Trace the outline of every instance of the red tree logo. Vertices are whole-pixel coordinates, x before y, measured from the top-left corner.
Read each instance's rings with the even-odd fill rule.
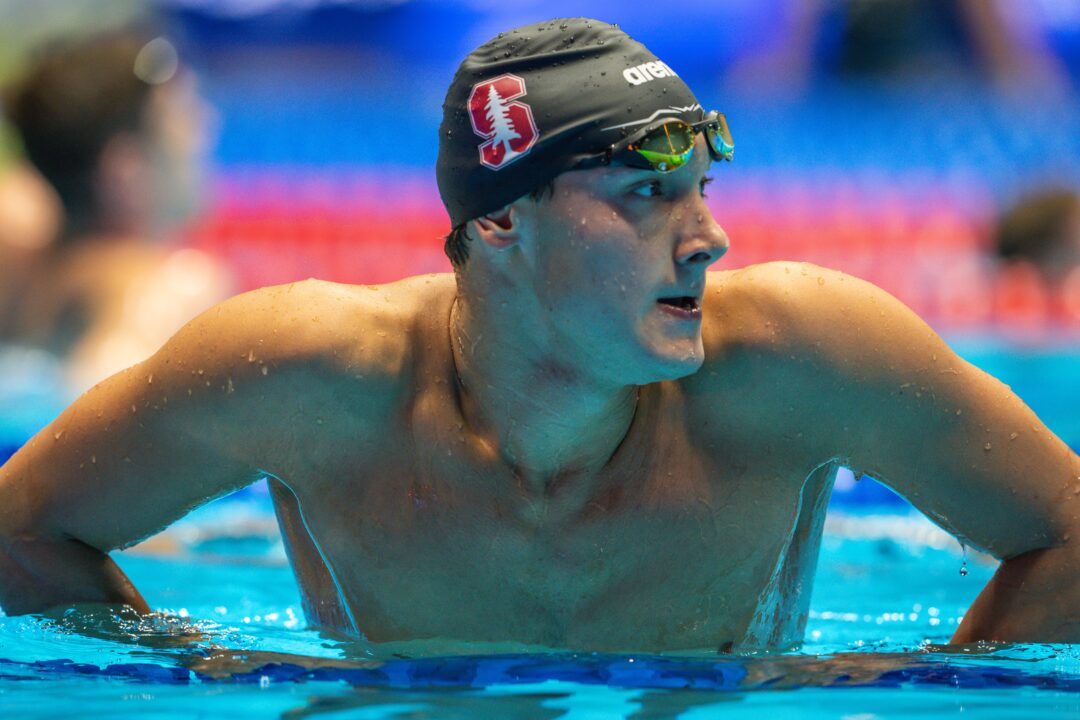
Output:
[[[528,153],[539,137],[531,109],[528,104],[514,100],[526,93],[524,79],[511,74],[505,74],[490,80],[474,85],[467,102],[473,131],[486,141],[479,146],[481,164],[494,170],[498,170]]]

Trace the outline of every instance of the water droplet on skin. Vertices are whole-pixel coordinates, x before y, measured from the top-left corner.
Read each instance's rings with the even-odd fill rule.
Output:
[[[1010,441],[1017,439],[1019,433],[1013,432],[1010,435]]]
[[[984,444],[983,448],[985,451],[989,451],[993,448],[990,442],[988,442]]]
[[[148,377],[148,384],[152,384],[153,380],[153,374],[150,374]]]
[[[818,282],[819,286],[824,286],[825,282],[825,280],[822,276],[817,278],[817,284]]]
[[[247,357],[249,363],[253,363],[255,360],[254,354],[253,353],[253,349],[250,349],[248,354]]]
[[[55,433],[54,434],[54,440],[59,440],[62,435],[63,437],[63,435],[65,431],[64,430],[60,430]]]
[[[261,374],[265,376],[268,374],[268,367],[264,365],[264,366],[261,367]]]

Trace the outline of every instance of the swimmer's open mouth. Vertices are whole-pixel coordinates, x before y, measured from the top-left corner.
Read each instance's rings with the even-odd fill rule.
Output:
[[[699,299],[692,296],[659,297],[658,302],[664,310],[679,317],[695,319],[700,317],[701,312]]]

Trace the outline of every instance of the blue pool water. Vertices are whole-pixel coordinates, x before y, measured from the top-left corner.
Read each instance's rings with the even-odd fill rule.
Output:
[[[434,657],[409,657],[410,648],[387,650],[305,630],[298,593],[274,529],[268,504],[256,494],[206,507],[175,526],[164,555],[122,552],[117,560],[162,616],[148,621],[107,616],[0,617],[0,717],[54,717],[72,713],[109,717],[299,717],[323,714],[354,718],[427,717],[617,718],[642,717],[898,718],[963,712],[979,717],[1076,718],[1080,712],[1080,647],[1040,645],[988,647],[972,653],[934,652],[927,645],[946,642],[969,603],[993,571],[993,563],[973,555],[967,557],[968,575],[959,574],[964,558],[957,544],[920,517],[906,513],[831,513],[805,643],[799,653],[750,657],[492,653],[466,656],[456,647]],[[237,651],[290,654],[208,664],[198,652],[212,644]],[[353,659],[348,667],[305,668],[317,659]],[[185,643],[174,638],[184,632],[203,634]]]
[[[841,477],[826,529],[804,647],[793,653],[739,657],[703,653],[677,656],[515,653],[513,648],[432,646],[378,647],[308,630],[266,495],[257,487],[194,512],[153,543],[115,556],[160,616],[149,619],[88,614],[52,618],[0,616],[0,718],[144,717],[553,718],[841,718],[852,720],[942,716],[1080,718],[1080,646],[1020,645],[944,651],[934,645],[945,643],[996,565],[989,559],[968,552],[882,487]],[[971,346],[965,353],[1012,385],[1060,435],[1076,448],[1076,357],[1066,352],[1015,353]],[[230,651],[224,659],[207,660],[210,645]]]

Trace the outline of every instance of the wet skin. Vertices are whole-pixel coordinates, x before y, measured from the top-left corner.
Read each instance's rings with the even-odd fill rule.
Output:
[[[148,536],[202,502],[267,475],[310,622],[384,642],[438,638],[594,650],[746,650],[795,644],[804,626],[828,491],[840,463],[883,479],[963,541],[1007,560],[961,625],[957,640],[1079,641],[1080,559],[1075,538],[1080,512],[1080,461],[1004,386],[956,357],[929,328],[883,291],[850,277],[810,265],[773,263],[733,272],[705,273],[727,242],[700,199],[703,164],[656,186],[617,172],[559,182],[550,201],[522,204],[476,226],[470,278],[434,275],[368,288],[309,281],[240,295],[193,321],[154,357],[90,390],[0,470],[0,603],[11,614],[79,601],[146,603],[104,553]],[[700,319],[672,315],[657,299],[686,293],[700,296]]]

